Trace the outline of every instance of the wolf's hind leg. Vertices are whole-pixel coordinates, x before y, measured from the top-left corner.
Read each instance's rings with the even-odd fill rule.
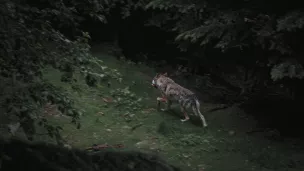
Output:
[[[196,106],[192,106],[192,110],[193,110],[196,116],[199,116],[202,122],[203,127],[207,127],[208,125],[204,116],[204,115],[201,114],[199,107],[199,103],[197,103]]]

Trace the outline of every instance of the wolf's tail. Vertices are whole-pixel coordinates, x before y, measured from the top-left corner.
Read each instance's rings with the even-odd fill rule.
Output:
[[[204,116],[204,115],[201,114],[200,109],[200,104],[197,98],[195,98],[195,109],[193,109],[195,113],[197,113],[199,116],[202,122],[203,126],[203,127],[207,127],[208,125]]]

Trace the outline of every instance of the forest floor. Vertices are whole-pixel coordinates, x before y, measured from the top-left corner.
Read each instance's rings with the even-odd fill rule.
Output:
[[[303,144],[294,140],[275,141],[270,139],[264,134],[256,134],[248,135],[246,132],[251,130],[256,124],[254,120],[237,107],[231,107],[226,109],[209,112],[208,111],[219,106],[216,104],[207,104],[202,102],[201,107],[201,111],[205,115],[209,125],[209,129],[205,129],[198,123],[190,121],[183,123],[179,120],[182,116],[177,105],[173,105],[173,112],[158,112],[156,109],[156,99],[159,95],[159,92],[151,86],[151,79],[155,75],[155,71],[147,66],[130,64],[116,60],[115,58],[97,51],[93,53],[105,62],[108,67],[115,68],[123,75],[122,83],[112,82],[110,89],[105,85],[101,85],[96,88],[89,87],[82,81],[78,82],[81,92],[75,92],[68,84],[60,82],[60,73],[50,70],[46,73],[46,78],[53,83],[64,88],[70,97],[74,99],[78,108],[82,109],[84,113],[81,117],[81,128],[77,130],[75,125],[71,124],[71,119],[58,115],[49,116],[53,124],[61,125],[64,129],[62,133],[63,137],[71,146],[83,149],[94,144],[107,144],[111,147],[121,143],[124,149],[138,149],[153,152],[158,154],[173,164],[182,168],[186,171],[272,171],[297,171],[304,170],[304,151]],[[117,96],[113,97],[114,91],[116,91]],[[131,99],[142,99],[137,102]],[[122,93],[129,94],[123,97]],[[120,95],[117,91],[121,90]],[[129,89],[123,89],[129,86]],[[121,100],[116,103],[115,100]]]

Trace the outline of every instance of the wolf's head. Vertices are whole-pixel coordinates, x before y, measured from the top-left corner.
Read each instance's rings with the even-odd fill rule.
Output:
[[[159,78],[162,77],[167,77],[167,73],[157,73],[156,75],[152,80],[152,86],[156,88],[159,86],[158,81]]]
[[[161,85],[164,80],[171,80],[168,76],[168,74],[166,73],[157,73],[156,75],[152,80],[152,86],[156,88],[157,88]]]

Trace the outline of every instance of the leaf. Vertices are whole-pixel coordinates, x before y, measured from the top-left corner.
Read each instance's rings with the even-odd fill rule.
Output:
[[[109,98],[102,98],[104,102],[108,103],[113,102],[113,99]]]
[[[14,124],[9,124],[7,125],[11,134],[14,135],[15,135],[15,134],[18,130],[20,127],[21,126],[19,122],[18,122]]]
[[[68,109],[67,111],[67,115],[72,116],[73,116],[74,113],[72,109]]]

